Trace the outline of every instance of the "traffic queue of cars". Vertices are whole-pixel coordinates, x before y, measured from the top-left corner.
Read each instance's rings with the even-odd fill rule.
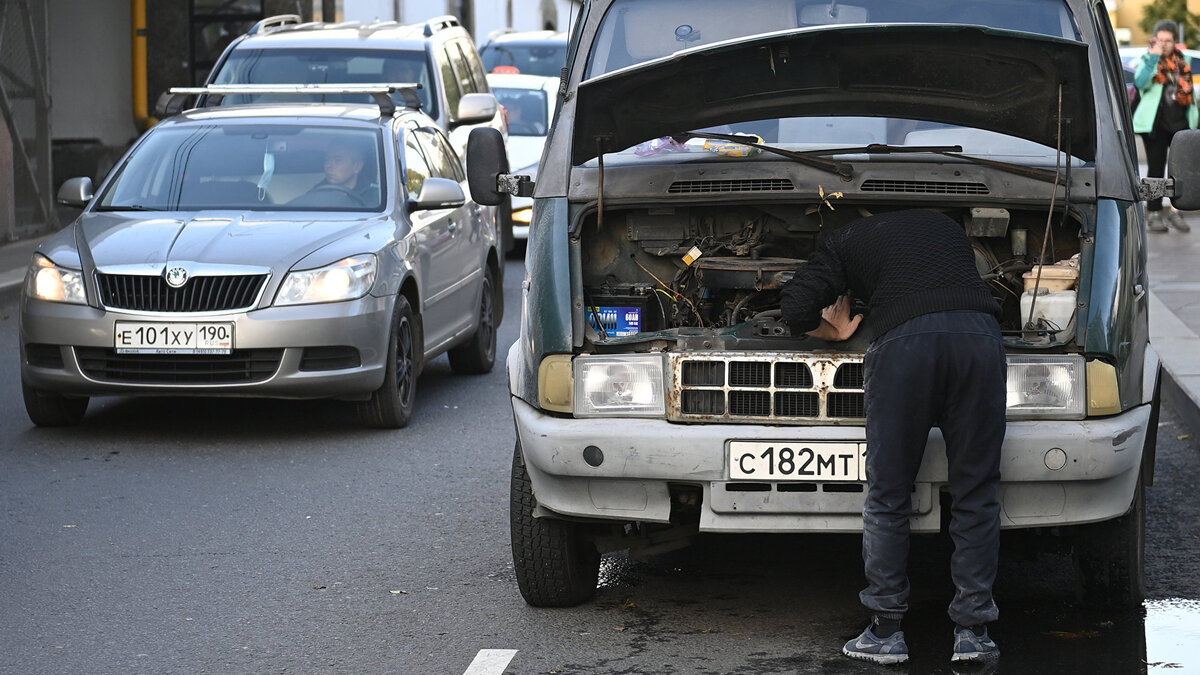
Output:
[[[204,88],[181,90],[162,102],[170,109],[183,96],[198,96],[196,108],[169,117],[142,136],[98,187],[88,177],[66,180],[58,194],[59,201],[84,208],[78,219],[41,245],[31,261],[20,305],[21,381],[28,416],[39,426],[75,425],[84,417],[90,397],[102,395],[166,395],[341,399],[355,402],[364,425],[403,428],[413,416],[418,375],[426,362],[445,352],[455,373],[489,373],[496,359],[496,330],[503,316],[502,278],[506,239],[497,218],[503,199],[482,205],[467,194],[463,157],[470,131],[484,128],[495,152],[472,170],[499,174],[503,166],[503,112],[490,92],[473,42],[451,16],[416,26],[302,24],[297,17],[273,17],[231,44]]]

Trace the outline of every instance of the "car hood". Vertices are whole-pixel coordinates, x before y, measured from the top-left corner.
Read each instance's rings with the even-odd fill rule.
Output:
[[[197,272],[207,265],[211,268],[235,267],[267,269],[282,274],[310,254],[340,239],[350,237],[379,223],[379,218],[349,218],[334,220],[325,218],[306,220],[272,218],[273,214],[253,212],[210,212],[194,213],[85,213],[75,223],[75,240],[82,260],[92,262],[97,269],[113,272],[152,274],[160,273],[167,263],[193,263]],[[375,249],[383,244],[371,244]]]
[[[1039,35],[959,25],[895,24],[828,27],[784,31],[696,48],[590,79],[579,84],[571,161],[577,165],[596,157],[599,152],[616,152],[653,138],[728,123],[791,116],[869,116],[918,119],[992,130],[1058,148],[1058,110],[1061,104],[1064,127],[1061,147],[1084,160],[1095,160],[1095,120],[1087,47],[1084,43]]]

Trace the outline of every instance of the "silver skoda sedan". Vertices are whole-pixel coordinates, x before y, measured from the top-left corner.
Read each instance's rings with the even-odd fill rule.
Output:
[[[416,379],[424,362],[446,351],[455,373],[483,373],[492,370],[502,309],[500,239],[489,211],[466,195],[463,165],[443,133],[419,110],[370,105],[283,103],[193,110],[165,120],[142,137],[95,193],[89,178],[64,182],[58,199],[85,207],[78,219],[45,242],[31,259],[20,307],[21,374],[26,412],[41,426],[73,425],[83,418],[91,395],[181,395],[343,399],[356,401],[363,423],[373,427],[405,427],[413,413]]]

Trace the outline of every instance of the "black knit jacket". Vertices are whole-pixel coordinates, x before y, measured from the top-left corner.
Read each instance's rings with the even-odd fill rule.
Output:
[[[910,210],[875,215],[860,219],[826,235],[811,256],[782,289],[781,309],[794,334],[804,333],[820,326],[820,311],[846,292],[868,303],[873,334],[876,338],[911,318],[929,313],[960,310],[975,310],[1000,316],[1000,308],[976,270],[973,250],[962,226],[944,214],[928,210]]]

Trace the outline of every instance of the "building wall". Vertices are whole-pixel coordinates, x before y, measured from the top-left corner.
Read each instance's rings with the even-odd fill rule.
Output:
[[[139,134],[133,123],[131,61],[132,24],[130,0],[49,0],[48,42],[49,86],[52,99],[51,126],[53,139],[97,139],[104,145],[122,147]]]

